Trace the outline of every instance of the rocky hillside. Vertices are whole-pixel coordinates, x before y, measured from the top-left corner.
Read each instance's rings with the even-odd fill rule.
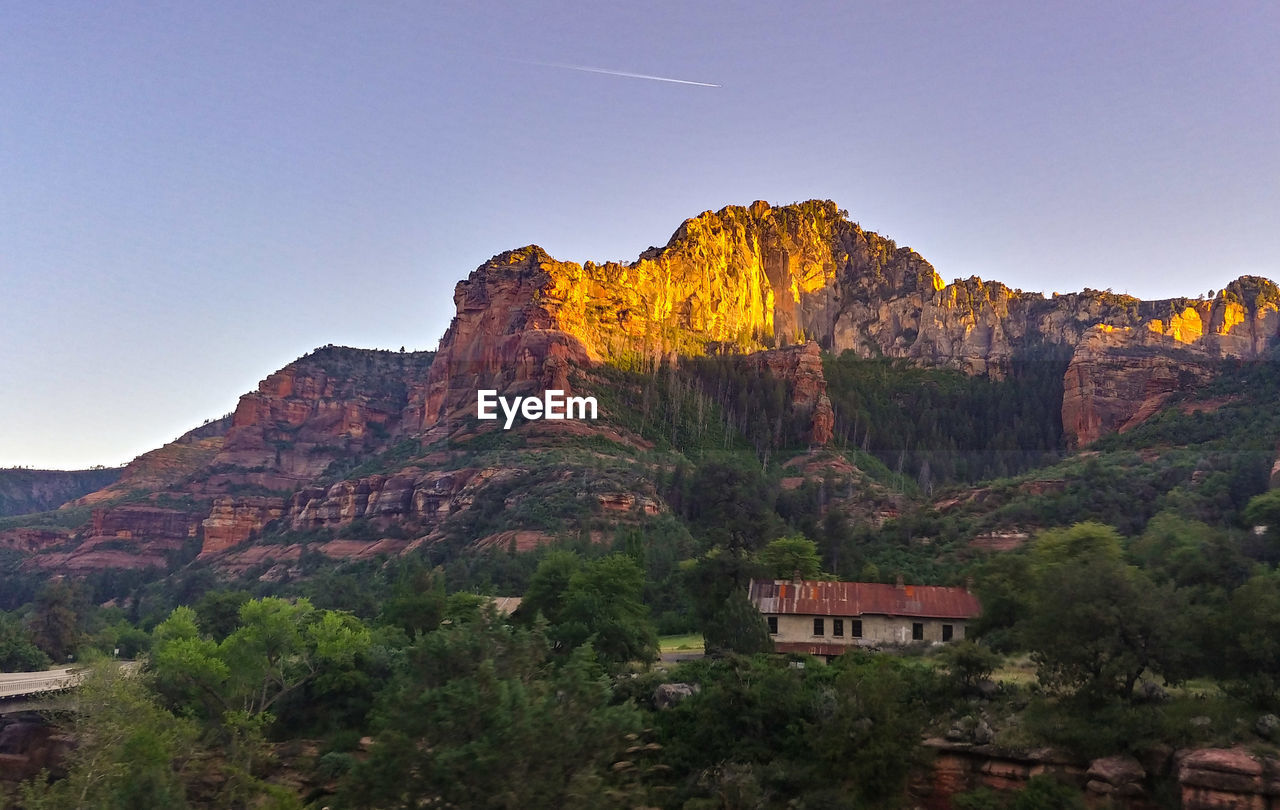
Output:
[[[815,510],[873,524],[899,514],[913,485],[931,492],[934,480],[964,479],[961,470],[1023,470],[1031,461],[968,463],[955,454],[921,460],[912,455],[920,444],[946,443],[961,454],[965,440],[1012,454],[1024,434],[1037,436],[1036,459],[1142,425],[1177,397],[1209,384],[1224,361],[1262,357],[1280,329],[1280,291],[1266,279],[1242,277],[1209,300],[1142,301],[1097,290],[1047,297],[974,278],[946,284],[923,257],[853,223],[829,201],[773,208],[760,201],[688,219],[662,248],[650,248],[631,264],[558,262],[535,245],[497,255],[456,285],[456,315],[434,354],[323,347],[267,377],[230,415],[142,456],[57,515],[0,527],[0,547],[21,553],[28,569],[170,568],[198,556],[228,571],[290,577],[311,552],[333,559],[369,558],[421,548],[530,548],[560,536],[596,538],[681,511],[671,477],[701,453],[738,452],[785,470],[784,490],[817,493]],[[841,366],[839,396],[829,389],[824,365],[843,357],[888,360],[991,382],[973,391],[941,377],[928,378],[934,408],[993,407],[986,421],[913,414],[912,383],[891,385],[893,404],[860,401],[861,370]],[[599,422],[521,422],[511,432],[474,418],[478,388],[494,388],[509,396],[553,388],[596,395],[603,409]],[[1030,383],[1024,367],[1036,357],[1053,357],[1052,380]],[[1020,423],[1020,431],[1002,430],[1000,420]]]
[[[14,469],[0,469],[0,517],[19,515],[55,509],[63,504],[111,484],[121,475],[121,469],[115,468],[72,471]]]

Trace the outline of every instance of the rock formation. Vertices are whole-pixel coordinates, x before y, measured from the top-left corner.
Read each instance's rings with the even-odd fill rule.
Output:
[[[1186,299],[1149,301],[1093,290],[1047,298],[976,278],[946,284],[921,256],[851,222],[833,203],[813,201],[793,206],[732,206],[685,221],[664,248],[650,248],[633,263],[579,264],[555,260],[535,245],[497,255],[472,273],[455,291],[457,314],[443,339],[426,388],[415,392],[413,419],[424,429],[473,407],[476,387],[523,389],[568,386],[567,365],[606,362],[636,367],[676,355],[760,351],[814,340],[828,351],[903,358],[977,374],[1004,375],[1018,352],[1046,342],[1074,348],[1063,411],[1064,427],[1075,445],[1146,419],[1171,394],[1207,378],[1214,360],[1257,358],[1280,332],[1280,291],[1268,280],[1242,276],[1209,301]]]
[[[290,491],[314,479],[334,461],[385,446],[389,438],[402,432],[401,420],[409,404],[410,391],[424,382],[434,354],[429,352],[405,353],[325,347],[267,377],[254,392],[241,396],[222,446],[210,464],[240,471],[242,476],[228,483],[248,483],[271,490]],[[243,478],[243,472],[268,474],[254,479]]]
[[[823,370],[820,348],[816,342],[811,341],[801,346],[763,352],[753,355],[751,359],[759,367],[767,369],[772,376],[787,383],[791,394],[792,406],[796,411],[809,416],[810,427],[809,440],[812,445],[826,445],[832,438],[835,418],[831,402],[826,393],[827,385]]]
[[[201,554],[206,556],[223,552],[260,534],[267,524],[284,514],[284,503],[282,498],[251,496],[232,497],[228,496],[214,499],[209,516],[202,521],[203,537]]]

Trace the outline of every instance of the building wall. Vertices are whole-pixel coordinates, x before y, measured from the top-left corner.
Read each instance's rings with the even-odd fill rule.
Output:
[[[777,615],[778,633],[771,637],[778,642],[839,644],[854,645],[904,645],[912,642],[913,623],[922,622],[925,642],[941,642],[943,638],[943,624],[950,624],[953,628],[953,641],[965,639],[965,619],[940,619],[909,617],[893,617],[878,615],[866,615],[859,617],[824,616],[824,633],[821,637],[813,634],[813,619],[819,617],[812,615]],[[837,618],[844,618],[844,637],[833,636],[833,621]],[[862,619],[862,637],[858,638],[852,637],[852,621]]]

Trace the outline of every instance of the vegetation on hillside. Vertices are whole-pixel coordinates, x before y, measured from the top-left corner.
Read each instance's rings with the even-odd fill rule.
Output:
[[[114,483],[121,476],[122,468],[102,468],[72,471],[9,468],[0,470],[0,517],[23,515],[53,510],[70,501]]]
[[[849,356],[824,359],[838,436],[835,447],[809,453],[806,416],[794,413],[786,386],[740,357],[715,357],[638,372],[597,368],[587,380],[615,434],[553,440],[535,431],[493,431],[431,446],[406,441],[335,475],[384,473],[414,464],[501,470],[417,555],[334,564],[310,547],[337,536],[368,540],[416,529],[362,520],[333,531],[299,533],[274,525],[257,542],[300,543],[309,549],[286,574],[263,578],[269,563],[233,581],[197,560],[171,573],[118,571],[53,583],[12,552],[0,555],[0,671],[135,655],[146,661],[143,678],[121,680],[107,667],[88,684],[74,728],[82,741],[62,778],[24,786],[22,806],[276,806],[391,807],[446,801],[457,807],[898,807],[927,733],[1021,749],[1052,745],[1080,757],[1149,752],[1163,745],[1245,744],[1274,752],[1263,716],[1280,710],[1280,573],[1280,498],[1266,488],[1280,423],[1272,410],[1280,382],[1274,363],[1229,366],[1200,398],[1175,401],[1142,426],[1066,457],[1057,413],[1063,357],[1049,347],[1021,358],[1001,382]],[[942,652],[850,653],[830,664],[774,654],[767,628],[744,594],[750,579],[796,573],[811,577],[960,585],[971,576],[985,608],[975,639]],[[677,665],[656,664],[658,634],[699,633],[711,658]],[[532,551],[474,542],[511,529],[538,531],[551,541]],[[1039,781],[1010,806],[1069,806],[1071,797]],[[980,552],[971,541],[992,530],[1027,536],[1021,549]],[[600,495],[636,494],[661,508],[605,511]],[[487,597],[524,595],[519,611],[499,616]],[[983,794],[960,798],[956,806],[997,807],[1004,800]],[[665,683],[681,697],[671,705],[654,697]]]

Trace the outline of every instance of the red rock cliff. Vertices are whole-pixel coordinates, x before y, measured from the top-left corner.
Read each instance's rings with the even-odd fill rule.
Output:
[[[223,485],[247,482],[267,489],[291,491],[313,479],[335,460],[374,450],[404,431],[401,423],[412,389],[423,384],[434,353],[426,352],[412,353],[350,349],[333,346],[322,348],[267,377],[256,390],[241,397],[222,445],[210,466],[238,469],[240,477],[218,482]],[[257,477],[240,480],[246,473]]]
[[[477,387],[522,390],[568,386],[568,365],[603,362],[633,366],[673,355],[729,351],[753,352],[815,340],[826,350],[912,359],[978,374],[1004,375],[1018,350],[1043,342],[1079,348],[1067,381],[1064,425],[1073,442],[1081,444],[1145,418],[1168,394],[1206,378],[1214,360],[1257,357],[1280,332],[1280,292],[1267,280],[1244,276],[1210,301],[1183,299],[1147,302],[1098,290],[1046,297],[975,278],[947,283],[915,252],[859,227],[832,203],[813,201],[793,206],[732,206],[685,221],[664,248],[651,248],[630,264],[561,263],[534,245],[498,255],[472,273],[455,291],[456,313],[425,386],[412,392],[409,420],[425,430],[449,415],[470,413]]]

